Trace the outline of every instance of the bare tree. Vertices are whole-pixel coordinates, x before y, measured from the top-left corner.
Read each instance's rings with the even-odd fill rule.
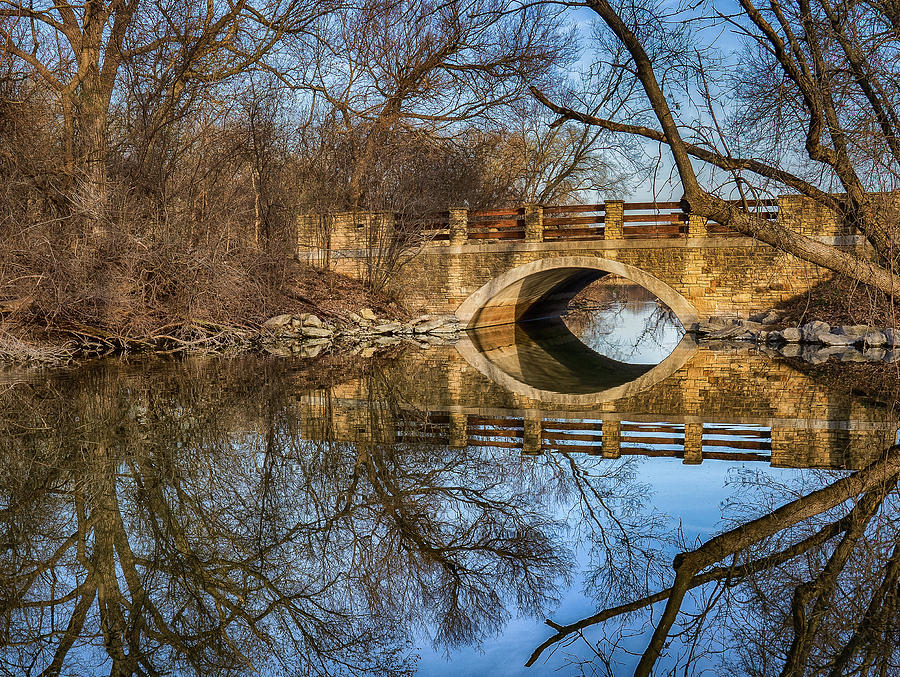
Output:
[[[148,128],[159,132],[190,83],[219,81],[254,68],[272,67],[268,60],[282,38],[301,32],[318,16],[332,8],[329,3],[288,0],[271,4],[244,0],[228,5],[191,6],[166,0],[113,2],[92,1],[85,3],[0,1],[0,48],[5,55],[13,57],[55,97],[62,123],[63,152],[68,172],[77,187],[71,197],[78,212],[88,216],[92,229],[101,228],[108,207],[107,170],[112,114],[124,71],[132,68],[147,76],[142,85],[150,90],[156,102]]]
[[[741,0],[740,10],[728,15],[711,4],[708,17],[733,28],[750,43],[752,57],[739,76],[739,96],[723,111],[717,100],[730,92],[711,77],[710,46],[697,47],[684,33],[685,21],[703,19],[687,9],[671,17],[652,4],[612,4],[604,0],[589,0],[585,4],[599,16],[611,43],[626,50],[628,58],[615,65],[640,87],[640,96],[631,101],[644,114],[628,120],[559,104],[535,87],[534,95],[564,120],[576,120],[614,132],[662,143],[669,149],[683,187],[686,208],[799,257],[871,285],[891,295],[898,289],[897,260],[896,197],[884,192],[895,190],[900,172],[895,109],[898,95],[894,64],[897,35],[893,11],[887,6],[865,2],[832,3],[828,1],[756,4]],[[823,243],[757,217],[741,203],[728,202],[731,197],[751,200],[774,188],[799,193],[835,212],[847,227],[864,235],[871,256]],[[714,168],[719,190],[703,188],[692,160]],[[698,95],[703,116],[682,121],[681,104]],[[688,46],[681,57],[669,47],[675,43]],[[678,23],[677,34],[667,30],[667,22]],[[833,194],[832,184],[839,185],[842,195]]]

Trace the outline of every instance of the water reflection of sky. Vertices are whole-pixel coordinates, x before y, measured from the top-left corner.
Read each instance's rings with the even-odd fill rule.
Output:
[[[588,347],[609,358],[633,364],[657,364],[669,355],[684,335],[684,329],[669,310],[655,301],[611,301],[606,309],[593,312],[576,322],[567,319],[567,325]]]
[[[680,525],[688,540],[705,541],[722,528],[723,505],[735,495],[733,483],[741,469],[747,469],[788,482],[808,471],[765,467],[750,463],[728,462],[705,463],[698,466],[684,466],[678,459],[640,459],[639,478],[655,511],[667,516],[673,528]],[[517,618],[509,623],[498,637],[486,639],[480,647],[466,647],[449,653],[424,645],[421,649],[421,662],[417,674],[424,676],[482,677],[488,675],[502,677],[538,677],[581,674],[571,659],[577,655],[583,660],[589,659],[589,651],[583,642],[560,649],[552,655],[546,654],[531,668],[523,666],[530,654],[551,632],[541,618]],[[598,609],[583,589],[583,575],[589,566],[584,542],[575,545],[582,576],[561,592],[559,607],[547,610],[546,617],[565,624],[590,615]],[[631,674],[649,638],[649,634],[633,636],[625,645],[635,656],[620,652],[616,655],[622,662],[614,667],[614,674]],[[698,674],[705,669],[714,674],[719,661],[713,656],[692,666],[691,674]],[[601,637],[604,625],[585,631],[586,638],[596,641]],[[660,675],[672,668],[671,664],[660,661]],[[655,608],[661,612],[662,604]]]

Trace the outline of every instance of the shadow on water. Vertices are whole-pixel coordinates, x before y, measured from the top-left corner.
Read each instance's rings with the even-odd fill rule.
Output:
[[[468,333],[476,348],[489,360],[512,377],[538,390],[571,394],[593,393],[624,385],[647,373],[656,365],[631,364],[612,359],[591,349],[559,318],[528,321],[516,324],[472,330]]]

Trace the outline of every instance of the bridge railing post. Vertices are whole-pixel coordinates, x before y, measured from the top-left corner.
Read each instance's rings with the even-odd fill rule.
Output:
[[[543,207],[532,203],[524,204],[525,240],[531,242],[542,242],[544,229],[543,220]]]
[[[683,464],[701,464],[703,459],[702,452],[702,446],[703,424],[699,423],[690,422],[685,424],[684,452],[683,459]]]
[[[616,459],[621,456],[621,422],[618,420],[611,420],[603,419],[601,423],[601,452],[603,458]]]
[[[449,446],[452,448],[465,448],[468,444],[468,418],[467,414],[459,412],[451,412],[449,416]]]
[[[523,451],[526,453],[539,453],[542,448],[542,434],[543,420],[539,413],[528,412],[524,417],[523,422]]]
[[[451,208],[449,211],[449,244],[452,246],[465,244],[468,239],[468,208]]]
[[[624,235],[623,231],[624,219],[624,201],[616,200],[612,201],[606,201],[604,204],[605,209],[604,226],[604,240],[610,240],[623,239]]]

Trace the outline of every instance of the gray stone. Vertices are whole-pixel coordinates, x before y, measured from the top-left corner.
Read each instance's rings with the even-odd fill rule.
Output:
[[[887,342],[887,338],[883,332],[875,330],[877,331],[871,331],[865,334],[862,338],[862,342],[865,346],[876,347],[884,346]]]
[[[425,314],[426,315],[421,315],[409,321],[409,326],[414,326],[435,319],[433,315]]]
[[[283,314],[271,318],[264,323],[262,327],[269,329],[278,329],[290,324],[293,318],[290,314]]]
[[[816,340],[820,343],[827,345],[841,346],[846,345],[852,345],[855,341],[853,336],[841,334],[836,334],[828,332],[821,332],[816,334]]]
[[[325,327],[305,326],[302,331],[303,336],[313,338],[330,337],[334,333],[332,329]]]
[[[887,363],[892,364],[900,361],[900,350],[891,350],[887,351],[883,361]]]
[[[302,315],[301,314],[300,318],[304,327],[309,327],[320,328],[324,326],[324,322],[317,316],[310,313],[306,313]]]
[[[381,324],[373,326],[373,331],[377,334],[392,334],[397,332],[401,327],[400,323],[392,322]]]
[[[886,338],[886,345],[893,347],[900,347],[900,330],[894,328],[890,328],[883,331]]]
[[[821,342],[818,335],[830,333],[831,327],[828,323],[820,321],[812,321],[801,326],[800,331],[802,336],[802,340],[806,342]]]
[[[440,334],[444,335],[451,334],[456,334],[460,331],[458,325],[445,324],[431,330],[431,334]]]
[[[800,329],[795,327],[789,327],[778,332],[783,340],[789,343],[797,343],[801,341],[802,337],[802,333]]]
[[[401,339],[397,337],[391,336],[381,336],[375,339],[375,344],[379,346],[385,346],[396,345],[401,343]]]
[[[377,320],[377,316],[371,308],[364,308],[359,311],[358,315],[363,319],[368,321],[373,322]]]
[[[734,324],[708,333],[706,337],[709,339],[724,339],[733,338],[745,332],[745,329],[739,324]]]
[[[424,322],[417,324],[414,328],[414,332],[417,334],[424,334],[429,333],[438,328],[442,326],[443,321],[439,319],[432,319],[432,320]]]
[[[757,338],[755,334],[750,332],[745,332],[732,338],[738,341],[752,341]]]
[[[366,321],[362,317],[357,314],[353,312],[348,312],[347,315],[348,320],[353,323],[358,325]]]

